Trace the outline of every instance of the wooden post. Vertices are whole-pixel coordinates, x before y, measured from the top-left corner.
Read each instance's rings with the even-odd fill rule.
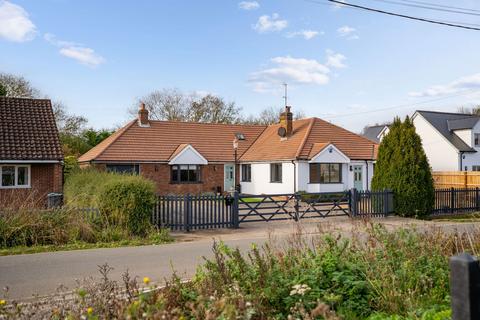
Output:
[[[463,253],[450,258],[450,287],[452,314],[452,320],[469,320],[480,319],[480,270],[479,261],[472,256],[466,253]]]
[[[234,193],[234,197],[232,207],[231,205],[232,222],[233,228],[239,228],[239,194],[237,190]]]
[[[357,215],[357,192],[356,188],[352,188],[351,190],[350,188],[349,205],[350,213],[353,217]]]
[[[451,187],[450,192],[450,213],[454,213],[455,203],[455,191],[454,187]]]

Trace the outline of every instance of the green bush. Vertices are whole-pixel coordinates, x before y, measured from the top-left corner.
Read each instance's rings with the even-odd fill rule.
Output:
[[[383,139],[379,147],[377,161],[374,174],[372,180],[372,190],[382,190],[389,189],[394,191],[395,196],[394,207],[396,213],[402,216],[413,217],[424,217],[431,213],[434,202],[434,186],[430,167],[426,156],[422,146],[421,138],[416,134],[414,125],[408,117],[403,122],[397,117],[391,126],[389,132]]]
[[[149,229],[151,225],[150,221],[155,202],[155,186],[152,182],[138,176],[122,176],[122,178],[117,180],[111,181],[105,185],[99,194],[99,209],[107,218],[109,223],[125,227],[132,235],[145,235]]]

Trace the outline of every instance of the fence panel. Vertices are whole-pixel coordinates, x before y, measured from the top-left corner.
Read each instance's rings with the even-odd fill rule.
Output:
[[[350,208],[352,216],[356,217],[357,216],[384,217],[394,213],[394,195],[393,191],[388,190],[380,191],[368,191],[352,189],[351,194]]]
[[[450,188],[469,188],[480,187],[480,172],[474,171],[454,171],[450,172],[444,171],[438,171],[432,173],[433,178],[435,186],[435,188],[441,189]]]
[[[434,209],[432,214],[435,215],[450,214],[467,212],[478,211],[480,210],[480,190],[477,186],[477,188],[466,188],[458,189],[454,188],[440,189],[435,189],[435,196]]]
[[[176,196],[158,196],[152,217],[152,223],[160,227],[165,227],[175,231],[181,230],[185,231],[216,228],[226,228],[234,226],[234,220],[232,206],[232,200],[223,196],[213,195],[215,196],[201,195],[188,195]]]

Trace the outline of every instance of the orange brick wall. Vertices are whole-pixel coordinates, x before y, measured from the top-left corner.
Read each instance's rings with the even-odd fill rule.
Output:
[[[9,189],[0,189],[0,205],[6,207],[30,206],[39,207],[46,207],[47,201],[47,194],[53,192],[63,192],[63,170],[61,164],[31,164],[31,188]]]
[[[196,194],[210,192],[215,192],[218,186],[220,187],[223,193],[224,183],[224,164],[212,164],[201,166],[201,171],[202,183],[180,184],[174,184],[170,183],[170,165],[166,164],[140,163],[140,174],[145,177],[155,182],[158,194]],[[101,170],[105,170],[106,166],[105,164],[94,164],[95,167]],[[236,181],[240,181],[237,167]],[[82,165],[83,168],[89,165]]]

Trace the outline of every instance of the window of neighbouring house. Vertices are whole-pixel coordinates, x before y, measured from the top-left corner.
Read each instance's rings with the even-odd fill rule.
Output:
[[[242,164],[241,167],[241,181],[244,182],[251,182],[251,164]]]
[[[282,163],[273,163],[271,164],[270,165],[270,182],[275,183],[281,183],[282,181]]]
[[[473,165],[472,167],[472,171],[480,171],[480,165]]]
[[[201,182],[200,167],[199,165],[171,165],[171,183],[196,183]]]
[[[0,174],[1,178],[0,183],[0,187],[7,188],[13,188],[20,187],[18,188],[26,187],[30,187],[30,166],[26,165],[4,165],[0,167]]]
[[[480,133],[475,133],[474,136],[474,146],[476,147],[480,147]]]
[[[124,174],[139,174],[139,165],[137,164],[107,164],[105,169],[109,172],[119,173]]]
[[[338,163],[310,163],[310,183],[342,183],[342,164]]]

